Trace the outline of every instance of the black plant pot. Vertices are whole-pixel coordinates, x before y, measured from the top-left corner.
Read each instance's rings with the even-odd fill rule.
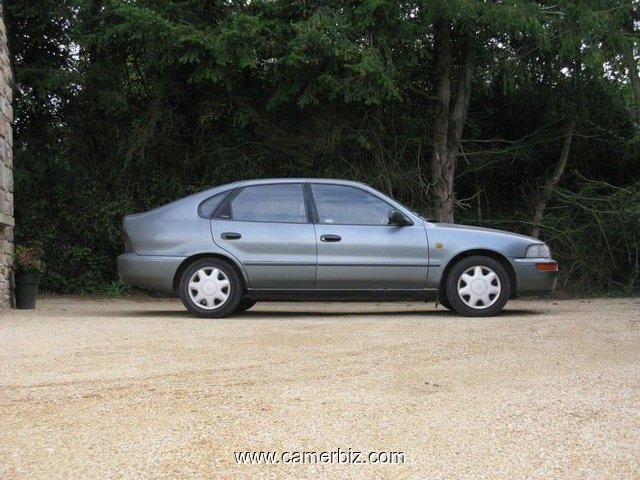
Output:
[[[36,299],[40,282],[40,275],[38,274],[23,272],[16,272],[14,277],[15,281],[15,304],[17,309],[36,309]]]

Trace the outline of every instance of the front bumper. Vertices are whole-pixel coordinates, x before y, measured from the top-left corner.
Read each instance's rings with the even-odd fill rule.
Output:
[[[173,280],[177,270],[186,257],[166,256],[156,256],[138,255],[134,253],[126,253],[119,256],[117,260],[118,272],[121,281],[131,286],[146,290],[154,291],[173,294]]]
[[[516,258],[510,260],[515,271],[517,280],[517,295],[538,294],[549,292],[555,288],[557,281],[557,271],[542,271],[537,268],[535,264],[541,264],[546,265],[555,264],[554,260],[547,258]]]

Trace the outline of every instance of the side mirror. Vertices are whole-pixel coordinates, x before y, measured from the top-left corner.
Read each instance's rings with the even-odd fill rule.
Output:
[[[413,223],[408,217],[398,210],[392,208],[389,212],[389,225],[404,226],[413,225]]]

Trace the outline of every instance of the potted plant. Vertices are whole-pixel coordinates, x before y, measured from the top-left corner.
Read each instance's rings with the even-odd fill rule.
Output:
[[[14,263],[15,299],[15,306],[19,309],[35,309],[37,295],[41,277],[45,269],[45,265],[42,259],[43,253],[42,248],[35,246],[28,247],[24,246],[16,246]]]

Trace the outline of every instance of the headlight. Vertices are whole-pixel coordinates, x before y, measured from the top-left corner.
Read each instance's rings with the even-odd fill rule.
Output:
[[[527,248],[525,256],[531,258],[550,258],[551,254],[550,250],[548,246],[544,244],[535,244],[531,245]]]

